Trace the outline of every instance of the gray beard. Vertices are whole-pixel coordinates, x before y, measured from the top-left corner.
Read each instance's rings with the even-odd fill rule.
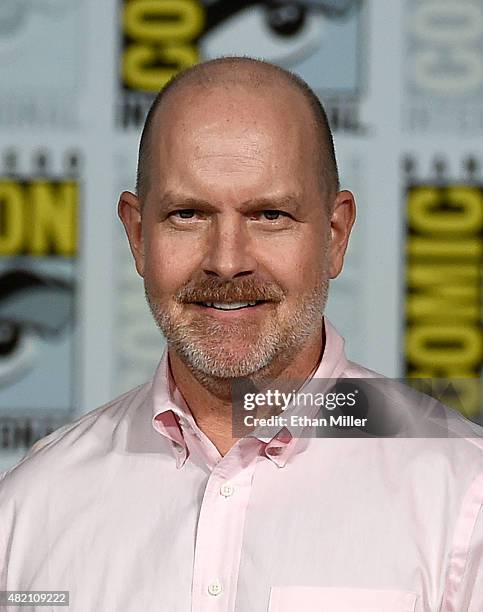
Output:
[[[220,387],[225,387],[224,396],[230,383],[236,378],[247,377],[256,380],[273,377],[275,372],[286,364],[290,363],[311,336],[322,329],[322,320],[328,297],[329,281],[326,277],[310,294],[301,297],[293,315],[288,320],[280,321],[275,316],[267,318],[256,337],[256,341],[246,346],[241,357],[229,350],[221,340],[230,336],[230,325],[207,318],[198,317],[187,322],[166,308],[162,308],[158,299],[149,293],[145,286],[146,298],[155,321],[167,340],[168,346],[172,348],[201,384],[207,388],[220,391]],[[233,324],[231,332],[240,335],[240,324]]]

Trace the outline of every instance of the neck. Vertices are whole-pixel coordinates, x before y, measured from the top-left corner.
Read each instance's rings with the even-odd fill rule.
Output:
[[[239,438],[232,437],[231,379],[213,379],[192,371],[172,348],[168,348],[168,355],[171,372],[175,384],[189,407],[198,426],[213,443],[223,457]],[[321,360],[325,345],[325,334],[324,327],[321,321],[321,325],[295,355],[291,354],[288,358],[280,358],[271,363],[261,374],[252,378],[269,378],[306,379],[311,376]]]

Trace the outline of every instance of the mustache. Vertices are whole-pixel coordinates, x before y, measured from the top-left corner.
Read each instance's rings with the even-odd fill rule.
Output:
[[[176,293],[175,297],[176,301],[183,303],[204,302],[228,302],[251,301],[262,301],[279,302],[284,299],[285,293],[280,286],[273,282],[262,281],[252,278],[243,278],[226,281],[222,281],[216,278],[207,278],[200,281],[190,281]]]

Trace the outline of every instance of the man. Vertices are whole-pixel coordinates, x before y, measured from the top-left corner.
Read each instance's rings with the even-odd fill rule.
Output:
[[[146,121],[140,145],[137,194],[122,193],[118,207],[152,313],[169,344],[153,380],[40,440],[18,465],[4,474],[0,490],[1,588],[13,590],[69,590],[71,611],[139,611],[143,610],[251,612],[378,610],[386,612],[481,611],[483,602],[483,452],[478,438],[315,438],[299,435],[290,426],[278,428],[270,435],[241,435],[232,428],[232,383],[248,379],[257,389],[270,379],[304,380],[373,377],[377,375],[345,359],[343,340],[323,315],[330,279],[339,275],[356,211],[352,193],[340,190],[330,130],[317,98],[301,80],[278,68],[249,58],[227,58],[198,65],[175,79],[156,100]]]

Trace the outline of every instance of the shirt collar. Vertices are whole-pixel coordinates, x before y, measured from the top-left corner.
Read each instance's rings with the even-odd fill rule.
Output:
[[[188,424],[193,428],[197,428],[190,410],[174,383],[170,371],[168,356],[168,348],[166,347],[154,376],[152,390],[152,426],[159,433],[172,441],[178,467],[182,466],[188,457],[188,449],[180,426],[180,422]],[[344,351],[344,339],[326,317],[324,317],[325,341],[324,351],[319,365],[307,382],[313,379],[321,379],[338,378],[346,368],[348,363]],[[279,467],[284,466],[297,447],[297,439],[288,427],[284,427],[271,437],[255,436],[265,444],[264,454]]]
[[[331,379],[338,378],[348,366],[348,362],[344,350],[345,343],[344,339],[326,317],[324,317],[325,343],[323,355],[316,369],[304,384],[303,389],[305,392],[309,388],[311,381],[321,379]],[[305,444],[300,444],[296,429],[289,426],[283,427],[275,436],[269,437],[259,437],[259,439],[266,443],[265,454],[275,463],[280,467],[284,467],[288,460],[296,451],[301,451]]]
[[[154,376],[152,388],[152,426],[158,433],[171,440],[178,468],[182,466],[186,460],[188,455],[188,450],[180,425],[181,422],[188,421],[190,413],[180,393],[175,387],[170,371],[168,356],[168,350],[166,346]]]

